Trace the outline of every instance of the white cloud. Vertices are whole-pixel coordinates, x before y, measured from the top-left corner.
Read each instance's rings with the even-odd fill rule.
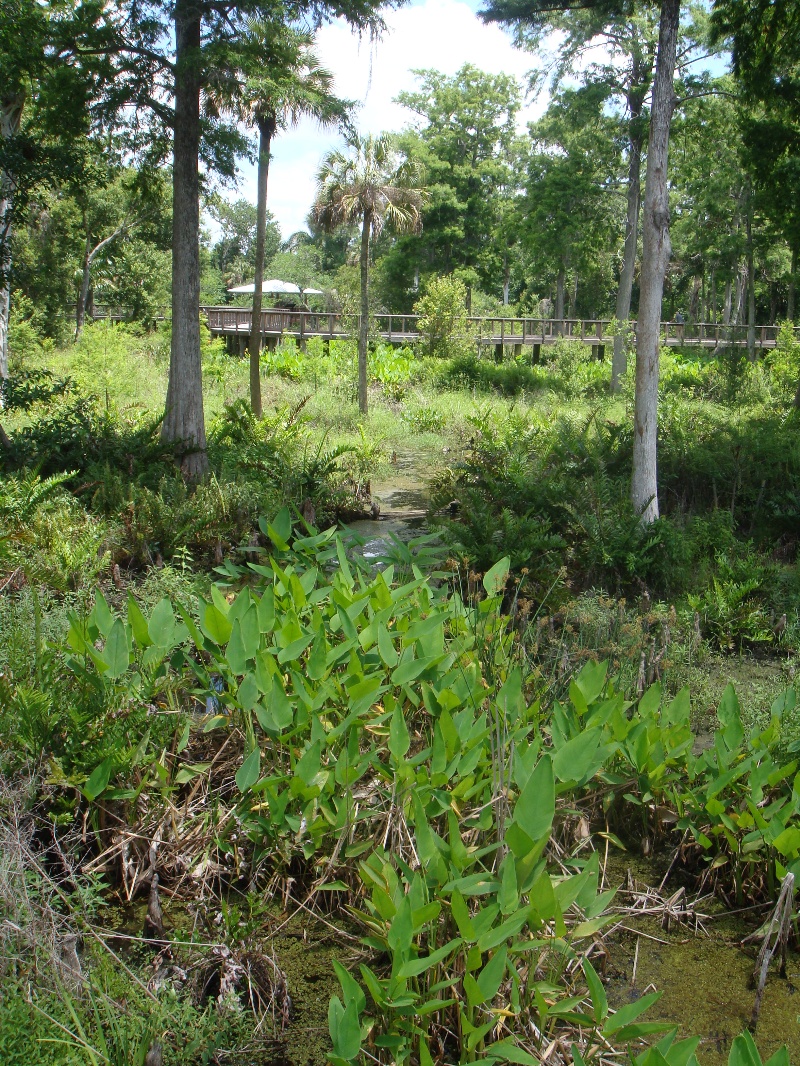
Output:
[[[322,63],[334,73],[337,94],[360,103],[356,123],[361,133],[399,130],[413,118],[409,111],[392,101],[401,91],[414,89],[417,83],[411,69],[430,68],[451,75],[468,62],[487,72],[513,74],[523,85],[533,58],[513,47],[509,36],[496,26],[483,24],[465,0],[423,0],[419,3],[386,14],[388,29],[378,42],[358,38],[343,21],[321,28],[316,42]],[[315,174],[322,156],[339,141],[335,133],[320,129],[311,122],[303,122],[295,129],[283,132],[275,139],[269,179],[268,204],[285,237],[303,227],[315,193]],[[245,163],[239,193],[255,202],[255,170]],[[522,117],[526,120],[543,112],[545,101],[540,99],[534,107],[527,107]]]

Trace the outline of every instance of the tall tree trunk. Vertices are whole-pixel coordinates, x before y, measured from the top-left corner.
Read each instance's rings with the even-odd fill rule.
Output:
[[[556,297],[555,318],[560,322],[564,319],[565,297],[565,286],[566,282],[565,271],[563,260],[559,266],[556,282]],[[559,335],[564,331],[559,324],[558,331]]]
[[[200,289],[199,236],[199,193],[198,160],[200,140],[201,12],[196,0],[175,0],[174,16],[176,42],[175,115],[173,165],[172,326],[169,379],[162,439],[175,447],[184,473],[188,478],[198,478],[208,470],[204,421],[200,337],[199,295]]]
[[[368,412],[367,375],[367,357],[370,303],[369,294],[369,269],[370,237],[372,222],[372,212],[365,209],[362,225],[360,256],[361,310],[358,339],[358,392],[359,410],[365,416]]]
[[[755,361],[756,354],[755,345],[755,291],[754,252],[752,225],[752,194],[749,194],[748,199],[746,218],[747,266],[747,345],[748,357],[751,362]]]
[[[709,321],[716,323],[717,319],[717,283],[715,266],[714,268],[712,265],[710,281],[710,308]]]
[[[796,286],[796,278],[798,251],[797,244],[792,246],[790,273],[787,300],[787,317],[789,321],[794,322],[795,314]]]
[[[638,317],[633,456],[631,495],[633,505],[645,525],[658,519],[657,456],[659,355],[663,285],[671,250],[669,231],[669,209],[667,174],[670,127],[675,98],[673,85],[681,0],[662,0],[647,157],[647,166],[643,220],[643,246],[639,313]]]
[[[259,133],[259,148],[257,186],[257,214],[255,272],[249,343],[250,363],[250,396],[252,413],[259,419],[262,415],[262,404],[260,370],[262,288],[264,278],[267,196],[271,141],[275,131],[275,118],[271,117],[258,119]]]
[[[75,340],[77,341],[81,334],[84,326],[86,306],[90,284],[91,272],[90,256],[91,248],[91,239],[87,236],[84,247],[84,253],[82,262],[81,279],[76,305],[76,319]]]
[[[739,265],[737,277],[736,290],[731,323],[735,328],[744,317],[744,305],[746,297],[747,273],[747,265],[746,260]]]
[[[11,300],[11,247],[13,180],[12,176],[4,171],[0,171],[0,378],[6,378],[8,374],[8,334]],[[0,139],[5,140],[14,136],[19,130],[25,98],[23,91],[0,97]],[[0,395],[0,408],[3,404],[2,393]]]
[[[503,305],[507,306],[509,303],[510,275],[510,265],[507,255],[504,260],[503,294]]]
[[[630,318],[631,300],[636,258],[641,198],[641,161],[643,142],[641,133],[630,136],[629,147],[627,209],[623,259],[617,295],[615,316],[620,326]],[[619,391],[621,386],[621,379],[627,371],[627,361],[626,338],[622,331],[614,337],[614,348],[612,362],[611,390],[614,394]],[[635,117],[637,128],[641,112],[641,103],[636,117],[632,113],[630,121],[632,125]]]
[[[725,283],[723,313],[723,325],[727,327],[731,324],[732,302],[732,282],[730,278],[728,278]]]

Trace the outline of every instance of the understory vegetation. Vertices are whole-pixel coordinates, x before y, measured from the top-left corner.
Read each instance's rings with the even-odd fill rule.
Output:
[[[609,398],[607,364],[568,340],[500,361],[475,355],[471,339],[438,355],[375,344],[370,355],[371,415],[358,415],[353,342],[287,341],[262,355],[265,418],[254,420],[247,404],[247,367],[206,336],[203,350],[211,474],[189,486],[160,442],[158,412],[168,363],[165,335],[97,324],[66,350],[49,349],[31,326],[19,330],[3,395],[0,500],[0,751],[2,824],[0,1049],[5,1063],[316,1062],[321,1063],[610,1063],[669,1066],[718,1061],[705,1035],[676,1030],[682,1019],[659,1014],[659,989],[615,990],[609,959],[623,926],[650,937],[704,935],[700,906],[720,916],[747,908],[760,946],[786,875],[800,875],[797,538],[800,527],[800,448],[792,399],[800,358],[790,333],[763,361],[663,352],[659,470],[662,518],[643,530],[628,500],[632,427],[630,384]],[[377,569],[347,527],[406,463],[429,485],[428,535],[386,540]],[[780,1045],[797,1036],[756,1017],[735,1019],[720,1047],[733,1066],[789,1062]],[[650,862],[660,885],[640,920],[615,860]]]

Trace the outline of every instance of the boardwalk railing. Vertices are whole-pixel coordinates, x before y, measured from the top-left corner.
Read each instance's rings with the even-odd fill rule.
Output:
[[[519,317],[486,316],[467,319],[478,346],[521,346],[550,344],[562,337],[593,345],[613,345],[612,320],[558,319]],[[345,316],[332,312],[300,311],[266,309],[261,312],[261,334],[269,339],[290,336],[302,339],[309,337],[338,338],[356,335],[359,316]],[[699,346],[712,349],[719,347],[747,347],[747,325],[724,325],[720,323],[682,323],[662,322],[662,342],[671,346]],[[201,309],[206,316],[209,330],[216,335],[245,338],[251,331],[251,308],[210,305]],[[413,343],[419,339],[418,316],[380,313],[371,316],[373,327],[382,338],[391,343]],[[779,330],[778,325],[760,325],[755,328],[756,348],[767,349],[775,347]],[[93,316],[120,320],[125,316],[117,309],[96,308]],[[794,337],[800,341],[800,327],[794,327]],[[629,326],[635,335],[636,321],[632,320]]]

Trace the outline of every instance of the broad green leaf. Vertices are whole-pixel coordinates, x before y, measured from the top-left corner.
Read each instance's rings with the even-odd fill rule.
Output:
[[[492,1000],[498,991],[505,975],[507,956],[507,947],[503,944],[495,953],[477,977],[477,984],[483,997],[483,1002]]]
[[[231,670],[234,674],[241,675],[246,672],[248,659],[243,642],[240,619],[236,618],[233,623],[231,634],[225,652],[225,656],[228,664]]]
[[[483,578],[483,585],[486,592],[489,597],[495,597],[501,595],[505,587],[510,568],[510,557],[507,556],[501,559],[490,568],[485,574]]]
[[[271,690],[265,706],[260,704],[256,705],[255,712],[259,722],[266,731],[279,733],[285,731],[292,725],[294,717],[294,709],[284,690],[282,680],[275,674],[272,679]]]
[[[405,685],[416,679],[438,660],[439,656],[416,658],[409,657],[403,659],[392,673],[391,678],[392,684],[399,687]]]
[[[176,619],[172,605],[165,596],[154,608],[148,623],[148,632],[153,643],[168,650],[174,646],[175,642]]]
[[[740,746],[744,737],[744,732],[742,727],[740,707],[733,684],[729,682],[722,696],[717,712],[718,719],[723,727],[723,738],[728,749],[732,751]]]
[[[182,753],[188,745],[191,728],[191,721],[187,721],[180,736],[176,749],[177,754]],[[148,729],[147,737],[149,738],[150,731]],[[137,754],[139,749],[137,748]]]
[[[151,729],[149,726],[138,743],[134,752],[131,762],[132,767],[141,764],[146,754],[150,739],[151,733]],[[187,721],[184,731],[186,734],[188,744],[188,734],[191,723]],[[180,747],[180,742],[184,738],[182,733],[177,750],[178,754],[184,749]],[[182,745],[185,749],[186,744]]]
[[[689,689],[687,687],[683,687],[666,707],[663,712],[663,720],[665,725],[672,725],[689,724],[691,715],[691,701]]]
[[[232,625],[225,616],[214,604],[206,602],[202,613],[201,629],[212,642],[221,647],[227,644],[231,636]]]
[[[129,590],[128,597],[127,610],[128,620],[134,639],[139,647],[145,649],[153,643],[150,637],[148,624],[143,614],[131,592]]]
[[[321,743],[318,739],[306,750],[298,761],[295,768],[295,774],[306,786],[311,787],[320,769]]]
[[[608,1018],[603,1029],[603,1035],[608,1037],[628,1026],[660,999],[662,992],[654,992],[638,999],[622,1007],[612,1016]]]
[[[491,1044],[487,1049],[484,1061],[491,1062],[520,1064],[520,1066],[539,1066],[541,1060],[536,1058],[509,1039]]]
[[[476,933],[467,907],[463,897],[458,889],[454,888],[450,897],[451,911],[461,937],[466,941],[471,942],[477,939]]]
[[[734,1039],[729,1053],[728,1066],[762,1066],[762,1060],[751,1034],[746,1030]]]
[[[206,773],[212,764],[209,761],[204,763],[182,765],[174,777],[174,784],[184,784]]]
[[[364,993],[360,986],[340,962],[333,960],[333,965],[343,993],[345,1006],[355,1001],[358,1014],[362,1013],[366,1007],[366,998]]]
[[[400,763],[404,758],[410,747],[410,738],[401,704],[399,700],[395,707],[390,724],[389,743],[389,751],[396,762]]]
[[[86,782],[83,789],[85,795],[90,801],[94,801],[106,788],[109,784],[113,762],[112,756],[108,756],[93,771]]]
[[[335,1054],[348,1062],[355,1060],[361,1050],[361,1032],[356,1001],[351,1001],[345,1009],[337,997],[332,997],[330,1002],[328,1020],[331,1039]]]
[[[519,796],[514,809],[513,819],[535,844],[549,836],[555,812],[555,787],[552,760],[545,754],[539,760],[525,786]]]
[[[257,609],[253,604],[239,617],[241,632],[241,637],[245,655],[249,659],[254,658],[258,652],[261,645],[261,633]]]
[[[658,710],[661,700],[662,691],[660,682],[656,682],[645,691],[640,700],[638,705],[639,717],[643,719],[654,716]]]
[[[558,781],[583,783],[586,776],[601,767],[603,761],[597,759],[602,733],[598,727],[580,733],[557,750],[553,756],[552,764],[555,775]]]
[[[573,681],[583,696],[587,705],[591,705],[602,693],[607,675],[608,662],[587,662]]]
[[[306,664],[306,670],[309,678],[316,681],[320,680],[325,676],[327,665],[328,645],[325,636],[324,630],[321,626],[314,639]]]
[[[242,709],[246,712],[252,711],[259,697],[259,692],[254,673],[251,671],[245,675],[239,687],[237,697],[239,703]]]
[[[608,1005],[606,993],[602,982],[588,958],[584,957],[582,963],[592,1003],[594,1019],[598,1025],[602,1025],[608,1015]]]
[[[130,661],[128,636],[124,623],[118,617],[114,622],[109,633],[103,652],[103,658],[108,667],[108,677],[115,679],[120,677],[127,671]]]
[[[461,945],[461,939],[457,938],[449,942],[442,947],[424,957],[411,960],[403,964],[396,976],[402,979],[417,976],[439,963]]]
[[[245,793],[258,781],[260,772],[260,750],[257,745],[245,759],[235,775],[236,784],[241,793]]]
[[[501,884],[496,898],[502,914],[506,916],[516,912],[519,900],[515,865],[513,855],[508,853],[503,861],[500,871]]]
[[[107,601],[101,591],[98,588],[94,605],[90,617],[90,621],[94,622],[100,633],[104,638],[108,636],[115,621],[115,617],[109,606]]]
[[[264,634],[271,633],[275,624],[275,602],[274,591],[272,587],[267,587],[263,593],[257,607],[257,615],[260,631]]]
[[[787,1047],[784,1045],[768,1059],[764,1066],[790,1066],[790,1061]]]
[[[387,938],[388,945],[394,952],[395,960],[406,958],[411,948],[413,936],[413,927],[410,898],[405,894],[398,906],[388,931]]]
[[[398,654],[391,637],[385,625],[379,624],[377,629],[378,635],[378,647],[381,658],[385,665],[390,669],[394,669],[397,665],[399,658]]]
[[[291,516],[288,507],[283,507],[274,518],[272,522],[267,525],[267,533],[277,548],[282,551],[288,550],[292,527]]]

